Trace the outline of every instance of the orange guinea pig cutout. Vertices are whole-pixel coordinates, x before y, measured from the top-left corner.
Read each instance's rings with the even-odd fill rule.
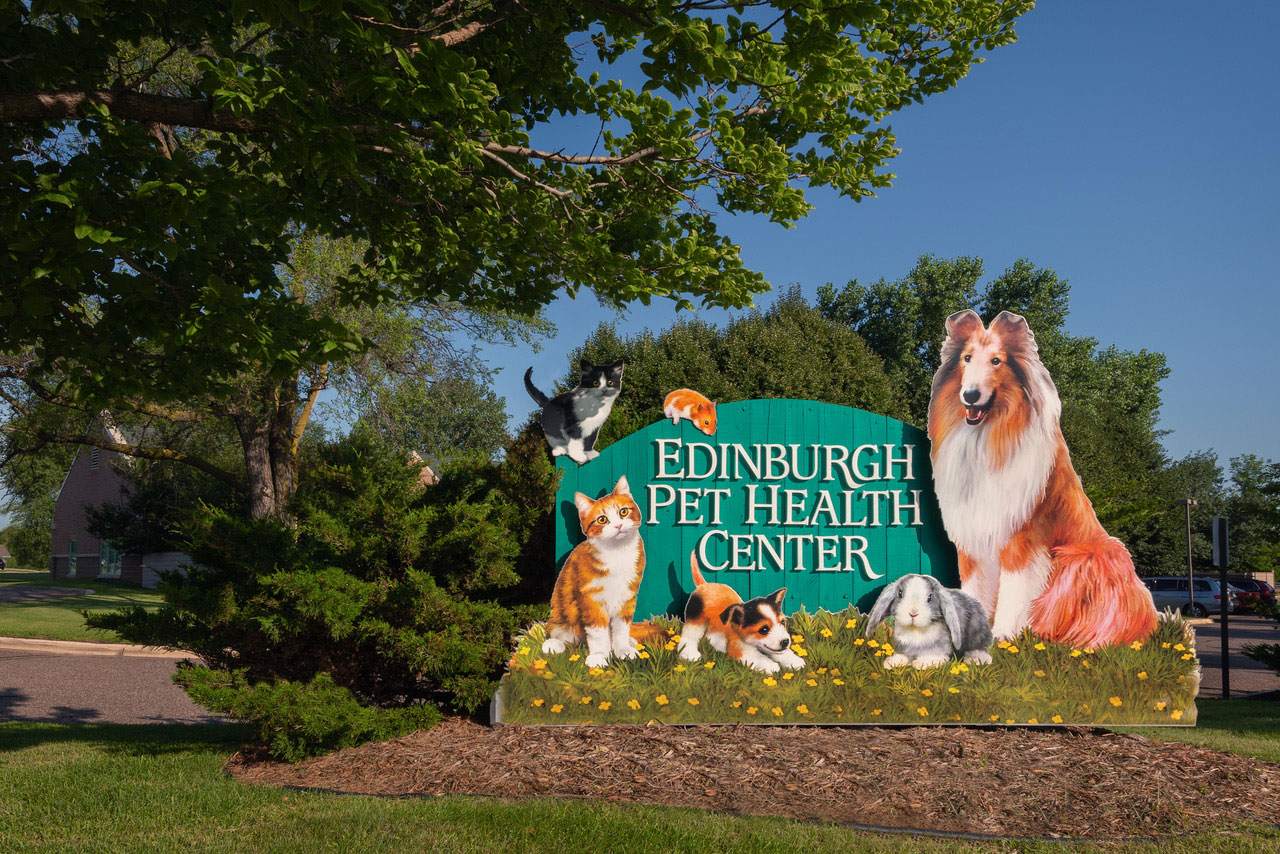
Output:
[[[664,403],[664,418],[670,418],[673,424],[677,424],[681,418],[688,419],[698,430],[707,435],[714,435],[717,426],[715,404],[697,391],[683,388],[670,392],[666,397]]]

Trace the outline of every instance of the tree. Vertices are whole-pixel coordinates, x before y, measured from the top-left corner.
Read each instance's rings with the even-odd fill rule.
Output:
[[[908,415],[904,399],[885,372],[882,362],[855,333],[826,319],[804,299],[797,287],[784,292],[766,311],[754,311],[720,329],[697,320],[678,322],[657,335],[647,332],[623,339],[609,325],[601,325],[572,356],[574,366],[581,357],[600,364],[624,359],[623,391],[596,443],[597,450],[661,418],[666,393],[681,387],[694,388],[716,402],[769,398],[810,399],[856,407],[899,418]],[[564,385],[577,384],[576,372]]]
[[[337,274],[333,291],[342,305],[364,306],[388,299],[531,313],[562,289],[590,288],[613,304],[659,297],[738,307],[766,289],[704,205],[791,222],[807,213],[804,186],[829,186],[857,200],[889,184],[894,139],[884,120],[898,109],[957,84],[980,54],[1014,41],[1013,25],[1032,0],[973,0],[964,4],[697,2],[354,2],[343,5],[278,0],[157,6],[147,0],[36,0],[0,10],[0,235],[0,310],[8,377],[85,411],[135,412],[145,418],[188,414],[191,401],[234,401],[252,514],[279,514],[294,485],[295,434],[327,363],[369,345],[354,328],[300,296],[288,262],[297,234],[349,241],[363,249],[363,265]],[[606,75],[639,62],[638,88]],[[191,451],[168,458],[200,466]],[[592,129],[577,140],[564,124]]]

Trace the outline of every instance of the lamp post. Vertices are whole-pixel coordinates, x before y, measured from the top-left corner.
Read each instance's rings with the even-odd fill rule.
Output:
[[[1187,565],[1188,577],[1188,616],[1193,617],[1195,616],[1191,534],[1191,507],[1198,504],[1197,500],[1190,498],[1184,498],[1175,502],[1185,506],[1186,510]]]

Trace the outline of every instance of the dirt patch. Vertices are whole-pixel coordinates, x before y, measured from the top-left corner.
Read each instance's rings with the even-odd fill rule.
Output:
[[[1133,837],[1202,831],[1254,821],[1271,825],[1280,811],[1280,765],[1205,749],[1094,730],[932,728],[680,727],[488,727],[453,719],[433,729],[386,742],[365,745],[293,765],[236,754],[228,770],[245,783],[319,788],[361,794],[579,798],[712,809],[727,812],[1013,836]]]

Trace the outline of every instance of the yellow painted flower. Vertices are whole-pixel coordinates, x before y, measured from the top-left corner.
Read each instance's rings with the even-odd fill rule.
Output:
[[[1181,643],[1173,645],[1173,649],[1179,651],[1183,651],[1187,648]]]
[[[752,706],[747,708],[747,714],[751,715],[755,715],[758,711],[758,707]]]
[[[791,635],[792,643],[804,643],[804,635],[797,633]]]
[[[842,706],[835,706],[833,710],[839,714],[840,714],[844,711]]]
[[[1171,645],[1170,644],[1169,642],[1163,642],[1162,645],[1162,649],[1169,649]]]
[[[872,710],[871,715],[873,716],[877,716],[881,715],[882,711],[881,709],[877,708]]]
[[[1136,640],[1130,644],[1130,648],[1136,651],[1141,649],[1143,645],[1142,641]]]
[[[569,656],[569,661],[576,661],[580,660],[581,656],[579,653],[574,653]]]
[[[1166,708],[1167,704],[1165,701],[1160,701],[1154,704],[1154,709],[1158,711],[1162,711]]]
[[[876,648],[880,646],[880,645],[875,639],[866,641],[869,647]]]
[[[994,714],[990,716],[989,720],[992,722],[997,722],[999,719],[999,715],[995,714]]]
[[[817,668],[816,673],[821,674],[825,674],[828,670],[828,668],[824,667],[819,667],[821,668]]]
[[[926,688],[921,690],[921,694],[926,697],[930,697],[934,694],[931,689]]]
[[[1006,640],[1001,640],[996,646],[1001,649],[1005,649],[1010,646],[1010,642]]]
[[[703,669],[712,669],[715,665],[715,661],[706,661],[703,665]]]
[[[634,710],[640,710],[641,705],[638,700],[633,698],[628,701],[627,704],[628,707]]]
[[[1071,657],[1076,658],[1080,657],[1082,654],[1079,649],[1073,649],[1070,654]]]
[[[531,701],[531,705],[537,707],[542,707],[546,701],[542,698],[538,698]]]
[[[558,714],[563,710],[563,706],[560,704],[555,704],[551,706],[550,711],[551,713]]]
[[[894,649],[891,643],[885,642],[882,646],[882,648],[886,654],[893,654]]]
[[[789,671],[783,674],[782,677],[783,680],[790,680],[794,677],[794,673]]]
[[[542,669],[546,667],[548,663],[546,659],[538,659],[533,662],[532,667],[536,670]]]
[[[1046,675],[1046,671],[1037,669],[1032,673],[1037,677],[1044,678]]]
[[[952,686],[948,688],[949,693],[956,694],[960,693],[960,689],[957,688],[953,686]]]
[[[676,632],[672,629],[667,629],[666,632],[668,636],[674,636]]]
[[[833,632],[829,629],[824,627],[819,633],[824,637],[829,638],[833,636]]]
[[[1016,722],[1013,718],[1010,718],[1006,719],[1006,724],[1012,725]]]
[[[682,664],[677,664],[672,668],[674,672],[685,672],[687,668]]]
[[[831,668],[829,673],[833,676],[837,676],[841,675],[840,669],[836,668]]]
[[[604,701],[599,704],[598,708],[602,711],[606,711],[610,710],[611,706],[611,701]]]
[[[1191,653],[1184,653],[1180,658],[1185,661],[1194,658],[1194,655]]]
[[[833,685],[841,686],[845,684],[844,680],[835,677],[832,681]]]
[[[682,639],[680,634],[676,634],[671,637],[672,642],[679,643]]]
[[[1086,660],[1082,662],[1082,666],[1085,668],[1089,668],[1091,667],[1091,663],[1087,660]]]
[[[969,666],[965,663],[961,662],[958,666],[958,668],[961,672],[965,673],[969,672]]]
[[[845,628],[850,629],[856,628],[857,622],[855,618],[850,618],[846,620]]]
[[[580,699],[580,703],[586,705],[590,704],[592,701],[592,697],[588,696],[585,696]]]
[[[1148,678],[1148,675],[1146,671],[1142,671],[1137,674],[1137,678],[1140,680],[1144,680]]]
[[[796,707],[798,713],[808,715],[809,711],[806,704],[801,704]]]
[[[669,701],[668,697],[664,694],[660,694],[655,698],[655,702],[659,705],[662,706],[668,705]]]
[[[521,656],[529,654],[530,650],[528,647],[520,647],[517,651],[517,655],[521,655]]]
[[[1109,698],[1109,701],[1112,706],[1119,707],[1123,705],[1122,699],[1118,696],[1113,696]]]
[[[806,685],[812,687],[816,687],[818,684],[817,680],[811,678],[806,681]]]
[[[1171,719],[1175,720],[1180,720],[1183,714],[1183,711],[1179,709],[1174,709],[1170,714]]]
[[[777,680],[772,677],[765,677],[763,680],[763,684],[769,687],[773,687],[778,684]]]
[[[808,651],[800,646],[793,645],[792,650],[798,655],[803,658],[808,656]]]
[[[743,702],[739,700],[740,701],[734,701],[731,705],[732,708],[740,708],[743,704]]]
[[[676,644],[672,642],[665,643],[665,649],[669,651],[676,649]]]
[[[783,712],[782,707],[776,706],[771,709],[771,712],[776,716],[782,716]]]
[[[1008,645],[1007,651],[1012,654],[1016,654],[1019,652],[1019,648],[1015,645]]]
[[[1063,723],[1063,719],[1061,715],[1055,714],[1051,719],[1052,723],[1059,724]]]
[[[646,651],[642,650],[638,652],[637,657],[641,659],[646,659],[650,658],[650,654]]]
[[[1030,724],[1034,725],[1039,723],[1038,719],[1034,717],[1028,719],[1027,723]]]
[[[929,716],[929,712],[927,708],[923,706],[916,708],[918,714],[925,717]]]
[[[854,640],[854,646],[863,646],[866,642],[864,638],[859,637]]]
[[[959,675],[960,671],[958,666],[952,666],[949,670],[950,675]]]
[[[1046,645],[1042,641],[1035,644],[1034,648],[1039,651],[1043,651],[1047,649]]]
[[[688,704],[695,706],[699,705],[700,702],[698,698],[694,697],[691,697],[687,699]]]
[[[604,668],[594,667],[589,669],[590,676],[600,675],[604,673]]]

